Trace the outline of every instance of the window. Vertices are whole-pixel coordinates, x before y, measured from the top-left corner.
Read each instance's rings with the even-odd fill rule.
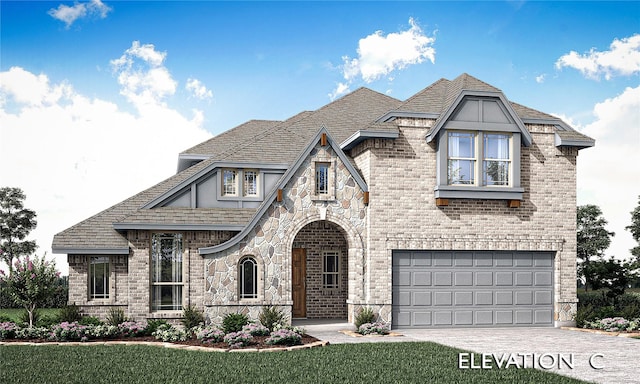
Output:
[[[252,197],[258,196],[258,172],[253,170],[244,170],[243,191],[243,196],[247,196]]]
[[[467,184],[471,185],[475,184],[475,169],[476,165],[475,154],[475,146],[476,135],[473,133],[459,132],[448,132],[448,180],[448,184]]]
[[[223,172],[222,189],[223,195],[228,196],[237,196],[237,190],[238,192],[237,183],[237,170],[225,169]]]
[[[255,260],[250,257],[245,257],[239,264],[239,271],[240,297],[241,299],[252,298],[257,298],[257,264]]]
[[[339,252],[335,251],[324,251],[323,254],[323,261],[322,284],[323,289],[332,289],[339,288]]]
[[[90,272],[89,276],[90,294],[90,299],[104,299],[109,298],[109,291],[110,281],[109,277],[110,273],[109,262],[109,257],[99,256],[101,257],[91,257],[90,262]]]
[[[160,233],[152,235],[151,253],[152,295],[151,300],[152,310],[182,310],[183,267],[183,253],[182,234],[174,233]]]
[[[447,175],[448,185],[495,186],[510,186],[511,160],[510,143],[512,134],[450,131],[447,134],[448,140]],[[483,175],[481,181],[475,176],[480,173]]]
[[[315,165],[315,193],[319,195],[320,194],[329,194],[329,179],[328,181],[330,163],[324,162],[317,162]]]
[[[509,186],[510,155],[509,142],[510,136],[506,134],[484,134],[484,149],[483,172],[483,185],[492,186],[490,185]]]

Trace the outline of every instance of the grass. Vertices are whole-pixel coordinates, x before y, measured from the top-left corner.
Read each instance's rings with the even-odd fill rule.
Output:
[[[0,308],[0,317],[5,316],[11,318],[15,322],[19,322],[20,316],[25,310],[24,308]],[[40,311],[40,316],[53,317],[57,316],[59,309],[57,308],[38,308],[39,313]]]
[[[495,383],[499,382],[520,383],[583,383],[577,380],[547,372],[530,369],[498,369],[486,370],[458,369],[458,354],[460,350],[428,342],[408,342],[404,343],[373,343],[332,345],[325,347],[289,352],[251,353],[230,353],[186,351],[149,346],[20,346],[6,345],[0,346],[0,381],[8,379],[13,383],[131,383],[161,382],[166,383],[249,383],[253,382],[270,383],[294,382],[299,383],[398,383],[402,382],[441,383]]]

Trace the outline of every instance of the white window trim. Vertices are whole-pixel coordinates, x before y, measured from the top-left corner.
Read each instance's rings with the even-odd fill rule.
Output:
[[[331,159],[318,158],[313,161],[312,172],[311,179],[312,177],[311,188],[311,195],[313,200],[319,200],[324,201],[331,200],[335,200],[335,161]],[[327,175],[327,189],[326,193],[318,193],[316,182],[317,184],[316,178],[317,166],[320,164],[328,164]]]
[[[258,264],[256,258],[252,256],[243,256],[238,264],[238,286],[239,284],[238,294],[239,300],[243,301],[246,300],[253,300],[258,299],[258,295],[259,277]],[[254,278],[253,285],[255,292],[252,294],[245,294],[244,289],[244,277],[245,279],[244,270],[244,263],[251,262],[253,265],[253,270]]]
[[[221,195],[227,197],[235,197],[239,196],[239,181],[241,174],[238,169],[223,168],[221,171]],[[226,190],[225,177],[225,172],[232,172],[235,174],[234,181],[234,186],[235,192],[229,194]]]
[[[222,201],[262,201],[264,192],[263,189],[263,181],[265,172],[259,169],[226,168],[220,168],[217,173],[217,200]],[[225,194],[224,185],[224,171],[233,171],[236,173],[235,182],[236,194]],[[254,172],[256,175],[256,195],[245,195],[245,186],[244,184],[245,172]]]
[[[247,169],[241,171],[242,177],[242,193],[243,197],[256,198],[260,196],[261,178],[261,174],[259,170],[253,169]],[[248,173],[254,173],[255,181],[255,194],[246,194],[247,186],[247,182],[246,177]]]
[[[110,299],[111,295],[111,275],[112,269],[111,261],[109,256],[89,256],[89,269],[88,273],[89,283],[89,300],[106,300]],[[93,266],[97,264],[107,264],[107,270],[103,281],[106,292],[100,294],[92,293],[92,291],[95,286],[95,279]],[[100,263],[94,263],[94,259],[96,261],[103,261]]]

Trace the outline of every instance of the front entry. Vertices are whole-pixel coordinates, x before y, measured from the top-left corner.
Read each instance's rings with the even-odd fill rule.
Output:
[[[303,248],[292,248],[292,299],[293,303],[292,314],[292,318],[302,318],[306,317],[306,250]]]

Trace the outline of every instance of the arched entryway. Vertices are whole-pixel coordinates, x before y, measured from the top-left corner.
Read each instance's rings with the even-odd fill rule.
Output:
[[[347,319],[348,271],[348,244],[344,231],[337,225],[328,221],[321,220],[307,224],[297,233],[292,245],[292,299],[293,303],[292,314],[293,318],[326,319]]]

